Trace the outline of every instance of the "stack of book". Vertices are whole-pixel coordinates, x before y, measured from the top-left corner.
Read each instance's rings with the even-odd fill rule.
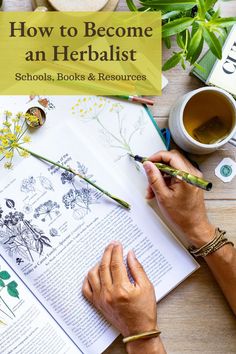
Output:
[[[208,85],[219,87],[229,92],[236,98],[236,25],[231,29],[223,46],[223,50],[222,59],[218,60],[209,50],[198,63],[201,68],[198,67],[198,66],[193,69],[192,74],[196,76],[201,80]]]

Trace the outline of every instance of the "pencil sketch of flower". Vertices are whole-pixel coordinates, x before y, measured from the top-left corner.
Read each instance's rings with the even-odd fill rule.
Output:
[[[37,177],[40,182],[41,186],[46,190],[50,191],[54,191],[53,185],[52,182],[46,177],[41,175]]]
[[[28,194],[28,193],[35,192],[36,190],[36,179],[32,176],[29,177],[24,179],[23,180],[21,184],[21,192]]]
[[[84,101],[83,99],[79,99],[74,107],[72,107],[74,114],[78,114],[86,122],[92,121],[96,123],[100,131],[100,133],[107,146],[118,151],[117,157],[115,161],[118,161],[124,157],[126,157],[128,153],[133,154],[132,145],[133,140],[137,134],[142,134],[146,124],[142,108],[134,121],[132,117],[132,123],[127,126],[126,121],[129,118],[123,113],[124,107],[121,103],[117,102],[113,103],[105,98],[92,97]],[[110,119],[114,122],[113,126],[114,128],[112,131],[108,129],[105,123],[104,123],[102,114],[104,111],[109,112],[111,115]]]
[[[10,280],[11,276],[8,271],[2,270],[0,270],[0,294],[1,292],[0,299],[0,313],[3,317],[5,321],[2,321],[4,324],[7,318],[8,321],[8,319],[12,320],[15,316],[15,314],[8,304],[6,298],[8,296],[19,299],[18,283],[13,280]]]
[[[9,255],[10,256],[15,258],[19,256],[32,262],[34,262],[34,253],[37,253],[39,257],[43,253],[44,247],[51,247],[49,239],[45,236],[43,231],[36,226],[31,223],[31,221],[27,220],[22,212],[15,211],[11,212],[4,216],[1,213],[0,224],[0,242],[1,244]]]
[[[92,119],[97,119],[100,114],[106,109],[107,105],[110,101],[103,97],[99,97],[93,96],[89,97],[79,98],[76,103],[72,108],[72,113],[75,114],[77,110],[81,118],[84,118],[85,121],[89,121]]]
[[[53,215],[57,215],[61,212],[59,212],[60,205],[56,202],[51,201],[53,200],[48,200],[48,201],[40,205],[35,209],[34,216],[36,219],[41,217],[41,221],[45,222],[48,217],[51,221],[53,216]]]

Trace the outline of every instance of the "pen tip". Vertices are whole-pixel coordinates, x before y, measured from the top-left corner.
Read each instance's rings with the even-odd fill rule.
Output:
[[[128,154],[129,156],[133,158],[134,158],[134,155],[129,153]]]

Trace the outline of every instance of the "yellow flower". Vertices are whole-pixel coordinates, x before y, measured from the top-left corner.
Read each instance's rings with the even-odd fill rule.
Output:
[[[5,153],[4,153],[6,158],[9,159],[11,159],[13,156],[13,151],[5,151]]]
[[[12,116],[12,112],[8,111],[6,111],[4,112],[7,118]]]
[[[31,140],[30,136],[26,135],[23,137],[23,142],[25,143],[29,143]]]
[[[5,168],[7,169],[11,169],[13,166],[11,162],[6,162],[4,165]]]
[[[15,128],[15,132],[18,133],[22,132],[22,129],[20,125],[16,125]]]
[[[0,146],[0,154],[2,154],[5,150],[3,146]]]
[[[27,152],[23,150],[22,149],[19,153],[20,156],[25,158],[30,156],[31,155]]]
[[[6,138],[10,140],[11,141],[16,141],[17,140],[17,136],[15,134],[11,133],[10,133],[6,135]]]
[[[11,123],[7,121],[5,121],[4,120],[3,125],[9,128],[10,126],[11,128]]]
[[[2,141],[1,142],[3,147],[8,147],[9,145],[9,143],[7,139],[2,139]]]

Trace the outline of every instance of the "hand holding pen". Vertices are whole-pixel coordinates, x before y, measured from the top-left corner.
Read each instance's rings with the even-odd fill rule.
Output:
[[[204,199],[204,191],[200,188],[195,188],[188,183],[184,183],[175,178],[164,178],[161,172],[156,168],[155,163],[164,163],[171,167],[178,170],[185,171],[190,174],[200,178],[202,178],[201,172],[197,169],[183,156],[177,151],[174,150],[170,151],[161,151],[153,155],[143,164],[148,178],[148,185],[146,199],[150,199],[155,198],[164,217],[173,227],[183,233],[190,244],[199,247],[213,238],[215,230],[215,227],[208,221]]]
[[[207,191],[210,191],[212,187],[212,183],[203,179],[202,177],[190,173],[185,170],[181,170],[168,165],[164,164],[160,162],[154,162],[155,166],[162,172],[166,174],[176,178],[182,181]],[[135,155],[129,154],[134,160],[144,164],[145,161],[149,161],[148,158],[139,156],[140,155]]]

